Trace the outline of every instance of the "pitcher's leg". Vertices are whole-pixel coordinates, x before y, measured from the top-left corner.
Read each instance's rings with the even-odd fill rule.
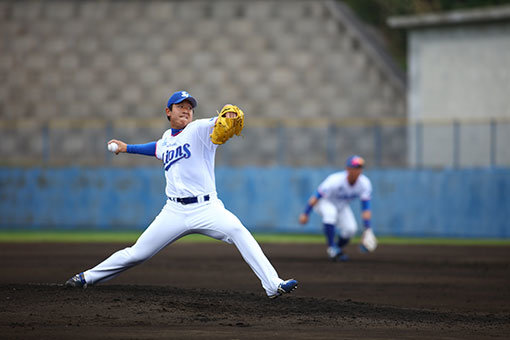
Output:
[[[243,258],[260,280],[268,296],[271,296],[277,293],[278,285],[284,281],[279,278],[275,269],[265,255],[257,242],[246,228],[242,224],[238,218],[229,211],[224,208],[221,202],[210,206],[201,216],[201,221],[197,220],[194,224],[198,226],[195,231],[229,243],[233,243],[237,247]]]
[[[268,296],[271,296],[277,293],[278,286],[283,280],[278,275],[276,271],[263,252],[260,246],[248,230],[239,222],[239,226],[234,226],[229,234],[235,246],[237,247],[243,258],[260,280]]]
[[[87,284],[94,284],[110,280],[124,271],[149,259],[167,245],[186,234],[184,227],[184,223],[175,224],[178,215],[172,213],[165,207],[145,231],[141,235],[133,246],[117,251],[105,260],[91,269],[84,272],[84,276]]]

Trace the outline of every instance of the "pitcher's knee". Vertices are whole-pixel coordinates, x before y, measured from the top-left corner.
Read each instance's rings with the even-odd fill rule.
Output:
[[[132,248],[126,248],[126,259],[129,265],[133,266],[141,263],[148,259],[151,255],[143,251],[137,250],[131,247]]]
[[[244,235],[249,232],[244,226],[240,225],[235,225],[228,228],[228,234],[229,238],[234,239],[237,237]]]

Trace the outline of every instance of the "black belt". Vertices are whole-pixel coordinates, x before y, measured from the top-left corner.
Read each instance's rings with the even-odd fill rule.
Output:
[[[169,200],[180,203],[184,205],[196,203],[200,202],[199,201],[199,196],[194,196],[196,197],[186,197],[182,198],[172,197],[168,197]],[[209,201],[210,197],[209,195],[205,195],[204,197],[203,195],[203,202]]]

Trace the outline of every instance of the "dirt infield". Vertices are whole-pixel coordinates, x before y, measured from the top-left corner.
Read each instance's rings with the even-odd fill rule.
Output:
[[[510,337],[510,247],[412,246],[381,246],[375,254],[359,254],[354,245],[349,246],[351,261],[346,263],[332,263],[326,259],[324,245],[261,244],[282,278],[297,278],[300,283],[299,288],[290,295],[273,300],[267,298],[258,280],[232,245],[216,243],[177,243],[165,249],[147,262],[129,270],[107,283],[82,290],[63,288],[62,283],[71,275],[94,265],[127,244],[0,244],[0,339],[89,339],[93,338],[122,339],[249,339],[272,338],[311,339],[489,339]]]

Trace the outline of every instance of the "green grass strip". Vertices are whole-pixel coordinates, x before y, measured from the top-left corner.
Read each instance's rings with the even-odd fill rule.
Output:
[[[86,231],[78,231],[74,232],[70,231],[12,231],[8,232],[2,231],[0,234],[0,242],[61,242],[65,243],[70,242],[75,242],[79,243],[84,242],[134,242],[140,234],[140,232],[108,232]]]
[[[6,242],[10,243],[19,242],[75,242],[79,243],[90,242],[107,242],[134,243],[143,231],[120,231],[116,232],[108,231],[0,231],[0,242]],[[487,245],[510,246],[510,239],[467,239],[445,238],[419,238],[382,236],[378,238],[380,244],[409,245],[455,245],[459,246],[472,245]],[[254,236],[258,242],[265,243],[311,243],[324,244],[325,240],[324,236],[320,234],[256,234]],[[211,238],[202,235],[195,234],[186,236],[177,242],[219,242]],[[352,242],[359,243],[359,237],[355,237]]]

